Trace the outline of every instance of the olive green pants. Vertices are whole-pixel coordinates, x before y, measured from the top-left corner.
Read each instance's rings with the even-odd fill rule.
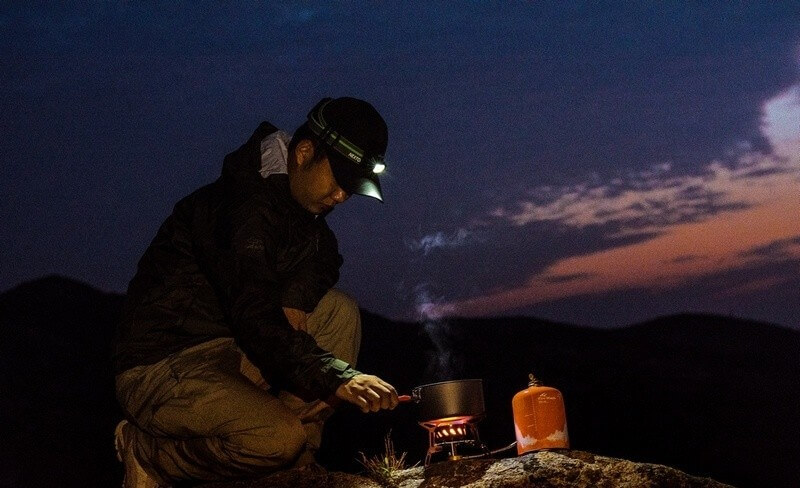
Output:
[[[257,476],[288,467],[313,462],[313,453],[319,448],[324,421],[333,410],[322,401],[305,402],[285,390],[273,395],[257,369],[230,338],[218,338],[175,353],[154,364],[136,367],[119,374],[116,379],[117,398],[128,418],[135,427],[135,455],[145,469],[164,484],[186,479],[213,481]],[[354,366],[360,343],[360,314],[355,300],[336,290],[329,290],[308,319],[307,330],[320,347]]]

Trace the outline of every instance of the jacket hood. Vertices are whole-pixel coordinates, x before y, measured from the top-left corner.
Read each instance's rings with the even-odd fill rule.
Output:
[[[241,181],[253,181],[257,179],[263,179],[273,174],[287,174],[287,146],[290,139],[289,135],[267,122],[262,122],[248,140],[240,147],[226,156],[223,163],[222,174],[224,178]]]
[[[263,179],[273,174],[288,174],[287,166],[288,158],[288,151],[287,147],[291,139],[290,135],[283,131],[279,130],[266,136],[260,143],[261,161],[259,173]]]
[[[222,178],[226,185],[238,192],[243,191],[266,192],[273,196],[270,197],[303,220],[312,220],[318,217],[305,209],[292,198],[289,186],[288,169],[288,145],[291,139],[290,135],[267,122],[262,122],[246,143],[226,156],[223,163]]]

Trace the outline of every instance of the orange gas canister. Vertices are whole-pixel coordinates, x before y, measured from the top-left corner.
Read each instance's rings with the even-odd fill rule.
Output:
[[[528,388],[517,393],[512,400],[512,405],[517,443],[517,451],[520,455],[531,451],[554,448],[569,448],[569,443],[563,398],[559,390],[544,386],[530,373]]]

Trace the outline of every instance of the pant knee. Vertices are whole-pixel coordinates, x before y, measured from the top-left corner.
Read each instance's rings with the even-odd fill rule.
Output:
[[[348,295],[338,290],[331,289],[323,298],[312,316],[314,327],[312,334],[322,348],[331,352],[337,357],[353,365],[355,364],[360,346],[361,334],[361,321],[360,310],[356,301]]]
[[[348,295],[335,289],[330,289],[323,297],[308,318],[306,325],[306,332],[313,337],[319,346],[323,349],[330,352],[336,357],[352,365],[356,362],[360,346],[361,336],[361,319],[360,312],[357,302]]]
[[[282,433],[279,434],[281,443],[275,455],[279,462],[288,464],[294,462],[297,458],[307,447],[307,439],[306,432],[299,420],[296,425]]]
[[[348,295],[335,289],[331,289],[323,297],[310,317],[311,331],[315,338],[319,335],[335,335],[341,337],[353,337],[360,338],[361,328],[361,319],[360,310],[356,301]]]
[[[250,471],[267,473],[292,464],[306,448],[307,440],[305,431],[299,419],[293,419],[278,426],[273,425],[268,428],[256,429],[228,438],[229,446],[232,450],[237,451],[234,455],[239,463],[247,464]]]
[[[360,310],[357,301],[349,295],[336,289],[330,289],[323,299],[329,301],[328,306],[332,308],[334,316],[338,316],[342,322],[347,324],[354,323],[360,325]]]

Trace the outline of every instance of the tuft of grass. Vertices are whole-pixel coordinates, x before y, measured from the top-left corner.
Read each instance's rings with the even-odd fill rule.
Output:
[[[384,454],[368,458],[363,452],[359,452],[361,459],[357,460],[366,470],[369,477],[379,483],[390,486],[394,485],[394,479],[398,471],[409,468],[406,464],[406,457],[407,453],[403,452],[399,457],[396,454],[393,443],[391,439],[391,430],[384,436]],[[418,463],[409,467],[415,467]]]

